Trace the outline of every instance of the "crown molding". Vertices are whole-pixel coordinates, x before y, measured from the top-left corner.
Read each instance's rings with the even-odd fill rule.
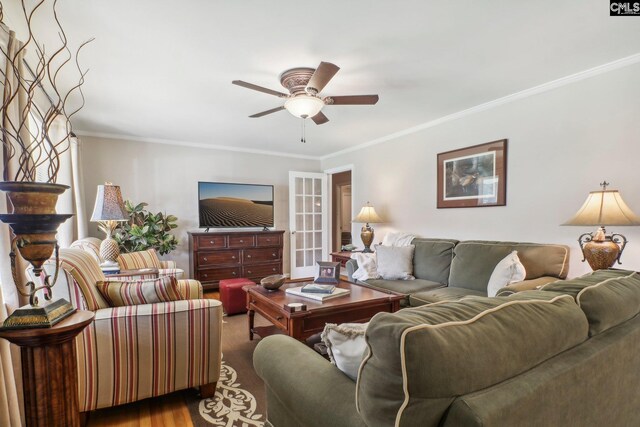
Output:
[[[203,143],[171,140],[165,139],[129,136],[120,134],[102,133],[79,130],[74,131],[77,135],[99,138],[147,143],[151,143],[205,149],[238,152],[253,154],[267,155],[292,158],[296,158],[310,160],[320,160],[319,156],[304,155],[256,149],[219,145],[214,145]]]
[[[389,141],[452,121],[480,112],[501,106],[519,100],[552,90],[596,76],[635,64],[640,63],[640,52],[633,55],[567,76],[509,95],[445,116],[367,142],[320,157],[320,160],[324,160],[344,154]]]

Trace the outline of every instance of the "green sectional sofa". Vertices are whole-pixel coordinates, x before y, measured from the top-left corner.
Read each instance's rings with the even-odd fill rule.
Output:
[[[604,270],[576,279],[544,285],[541,290],[525,291],[494,298],[470,296],[457,301],[447,301],[403,309],[395,313],[378,313],[371,321],[366,332],[366,347],[356,383],[304,344],[286,336],[272,336],[261,340],[254,353],[254,367],[266,385],[268,425],[277,427],[442,426],[638,426],[640,406],[640,274],[631,271]]]
[[[443,239],[416,238],[411,242],[415,247],[413,263],[415,280],[391,280],[377,279],[359,283],[381,290],[399,293],[406,297],[402,302],[402,306],[416,306],[439,301],[460,299],[465,296],[487,296],[487,284],[496,265],[511,252],[516,250],[520,259],[526,270],[526,279],[504,290],[509,293],[522,290],[533,289],[550,282],[565,278],[568,272],[569,248],[564,245],[474,240],[466,241]],[[353,281],[352,275],[357,268],[357,261],[352,259],[347,262],[346,267],[349,280]]]

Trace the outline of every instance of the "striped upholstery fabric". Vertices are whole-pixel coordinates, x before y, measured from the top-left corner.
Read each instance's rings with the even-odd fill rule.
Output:
[[[148,250],[129,253],[124,254],[120,254],[117,260],[121,269],[131,269],[154,268],[159,269],[161,268],[160,261],[155,250],[153,249],[148,249]]]
[[[177,269],[177,265],[176,261],[170,260],[160,260],[160,269]]]
[[[76,249],[81,249],[90,254],[99,264],[103,262],[100,256],[100,250],[101,240],[97,238],[93,237],[88,237],[86,238],[80,239],[72,243],[69,247]]]
[[[176,278],[177,279],[181,279],[184,274],[184,270],[176,268],[162,268],[158,270],[158,274],[160,277],[165,276],[171,276]]]
[[[61,266],[67,273],[71,274],[81,293],[86,305],[87,309],[93,311],[103,308],[110,307],[95,286],[97,282],[106,280],[104,275],[97,262],[91,255],[84,251],[79,249],[60,249],[60,262]]]
[[[171,276],[167,276],[156,279],[133,281],[99,281],[96,286],[104,298],[111,307],[115,307],[175,301],[184,299],[177,286],[177,280]]]
[[[80,411],[86,411],[123,404],[217,381],[220,373],[221,355],[222,307],[218,300],[193,300],[112,308],[97,310],[95,319],[76,339],[78,362],[79,401]]]
[[[177,280],[177,286],[184,300],[203,299],[203,289],[201,284],[198,280],[187,279],[185,280]]]

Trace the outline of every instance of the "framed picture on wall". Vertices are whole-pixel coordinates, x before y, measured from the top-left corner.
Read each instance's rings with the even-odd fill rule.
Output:
[[[506,205],[507,143],[507,139],[486,143],[437,154],[437,208],[481,207]]]

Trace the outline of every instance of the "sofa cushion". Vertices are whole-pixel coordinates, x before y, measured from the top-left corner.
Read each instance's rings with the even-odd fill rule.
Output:
[[[481,291],[485,291],[490,277],[496,265],[501,260],[514,250],[518,251],[519,258],[526,270],[526,279],[532,279],[542,276],[552,276],[560,278],[566,278],[569,249],[564,245],[506,242],[480,241],[464,241],[457,244],[454,249],[454,257],[451,264],[451,270],[449,280],[449,286],[460,287]]]
[[[407,246],[391,246],[375,245],[376,255],[377,271],[384,280],[413,280],[413,256],[415,247],[413,245]]]
[[[102,295],[111,307],[116,307],[136,305],[149,304],[182,300],[183,298],[177,285],[177,280],[172,276],[165,276],[155,279],[131,281],[99,281],[96,286]]]
[[[409,297],[409,305],[413,307],[444,301],[455,301],[468,296],[481,296],[485,297],[487,296],[486,292],[477,291],[464,288],[446,287],[413,293]]]
[[[391,291],[400,294],[406,295],[405,299],[400,301],[401,306],[407,306],[409,303],[409,294],[443,287],[443,285],[439,283],[426,280],[417,279],[408,281],[404,280],[389,280],[378,279],[374,280],[368,280],[365,285],[378,290],[387,291]]]
[[[140,251],[122,254],[119,255],[117,261],[121,269],[125,270],[134,269],[152,268],[159,269],[161,268],[161,264],[155,249],[149,249],[144,251]]]
[[[327,323],[321,335],[322,342],[326,345],[328,355],[332,364],[336,365],[337,368],[350,378],[355,381],[357,376],[358,369],[361,363],[366,347],[365,339],[364,337],[368,323],[345,323],[341,324]]]
[[[458,241],[454,240],[416,238],[411,242],[415,246],[414,255],[414,276],[418,279],[423,279],[447,285],[449,280],[449,275],[451,264],[453,257],[453,250]]]
[[[496,296],[497,292],[502,288],[524,280],[526,276],[526,271],[523,265],[520,261],[516,251],[513,251],[499,262],[494,269],[490,277],[487,287],[487,296],[491,297]]]
[[[590,336],[596,335],[622,323],[637,315],[640,311],[640,274],[633,271],[609,269],[611,270],[599,270],[575,279],[551,283],[543,287],[542,291],[553,292],[561,292],[574,296],[578,304],[585,313],[590,325]]]
[[[356,396],[359,411],[366,424],[373,427],[393,425],[400,426],[437,425],[456,397],[477,391],[517,376],[560,353],[585,341],[588,335],[588,323],[584,314],[569,295],[561,295],[549,300],[525,300],[475,297],[463,300],[401,310],[395,313],[378,313],[370,322],[366,335],[368,349],[359,372]]]

